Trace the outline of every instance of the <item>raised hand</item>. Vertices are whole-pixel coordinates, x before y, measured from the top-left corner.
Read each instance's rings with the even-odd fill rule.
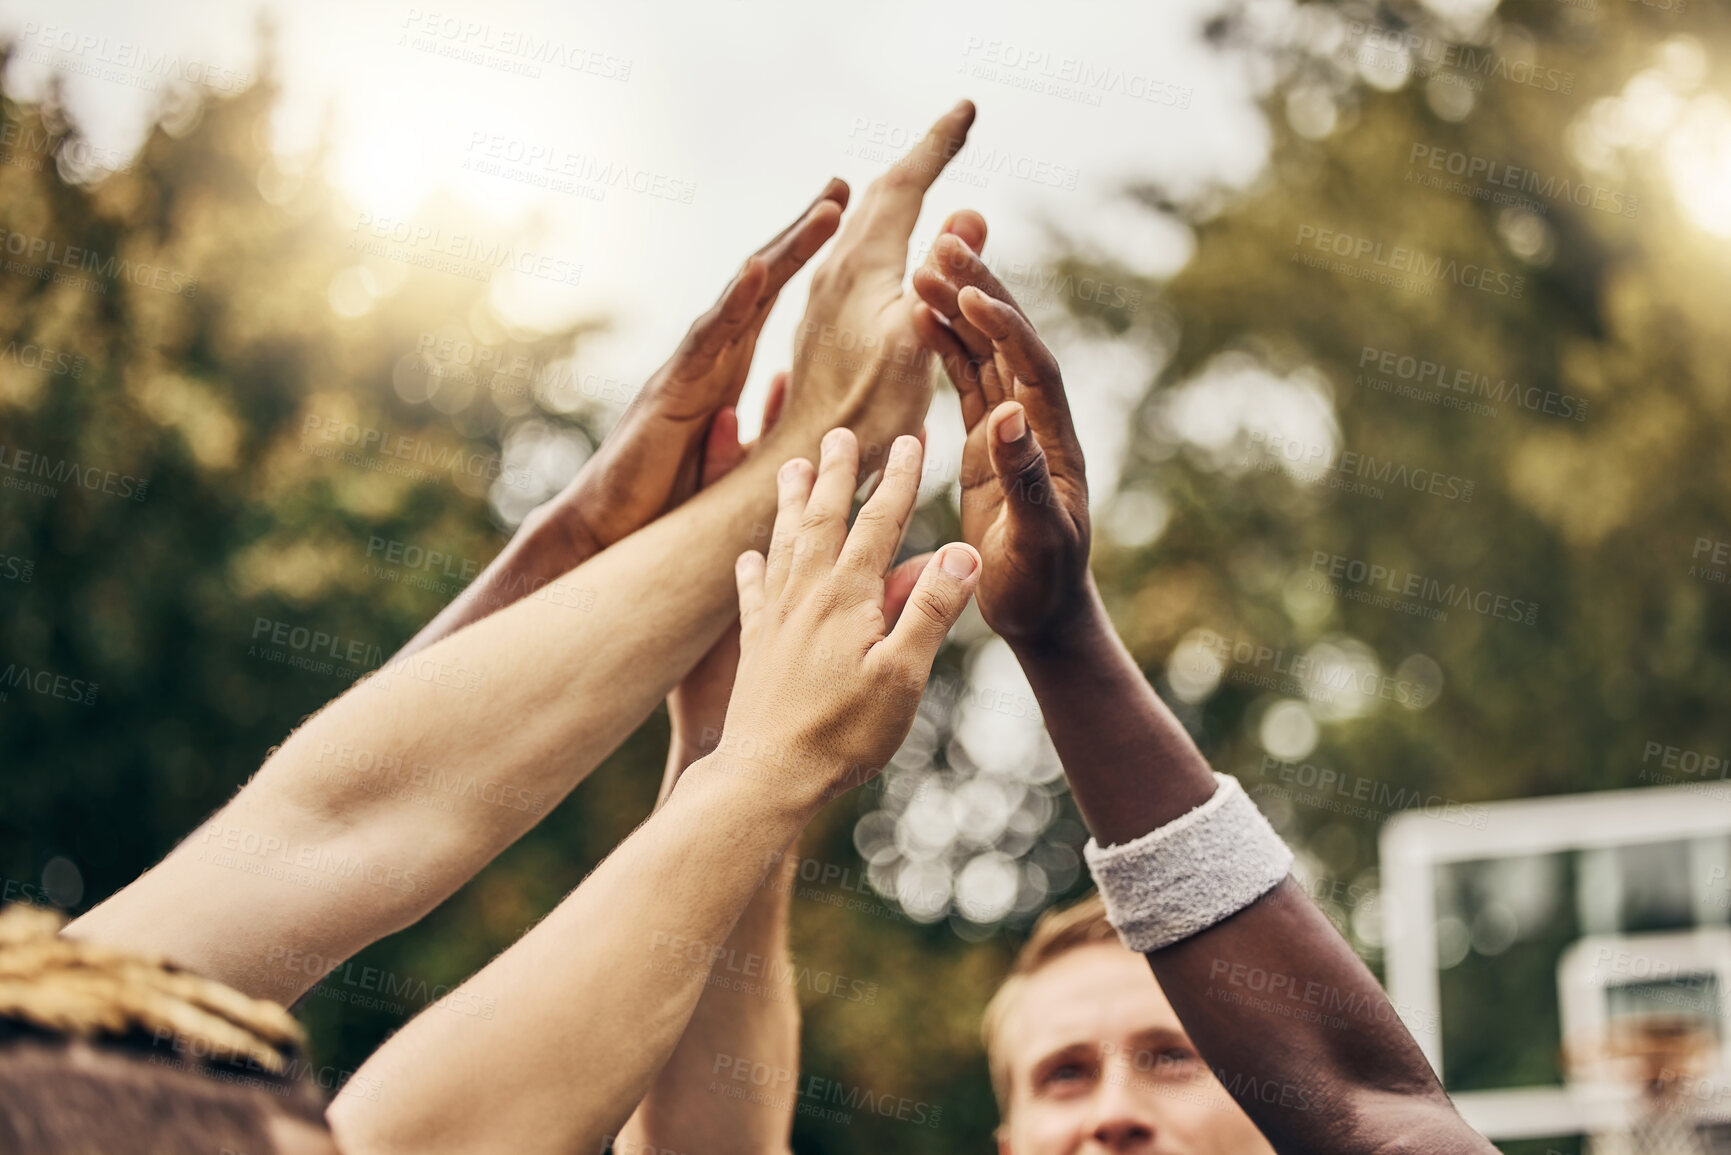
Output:
[[[940,237],[913,282],[922,302],[914,319],[922,340],[938,354],[958,392],[967,433],[960,477],[963,539],[979,548],[985,566],[977,597],[986,622],[1010,642],[1040,642],[1092,601],[1088,566],[1090,533],[1085,467],[1057,363],[1015,301],[957,230]],[[974,214],[958,214],[954,220],[976,219],[963,227],[983,237],[985,223]]]
[[[874,774],[898,748],[909,730],[937,650],[977,585],[981,561],[972,546],[953,542],[929,559],[892,629],[885,616],[885,577],[914,507],[924,450],[915,436],[897,437],[890,450],[882,481],[849,530],[846,521],[860,465],[857,439],[848,429],[834,429],[824,438],[817,471],[804,459],[790,460],[778,473],[778,511],[767,558],[754,550],[741,555],[736,568],[741,614],[741,660],[718,754],[723,765],[739,764],[774,782],[776,790],[811,807]]]
[[[539,589],[684,501],[699,487],[705,440],[721,412],[735,404],[745,383],[758,337],[782,286],[835,232],[850,191],[844,181],[833,179],[800,217],[752,256],[713,307],[695,322],[673,356],[648,382],[599,449],[561,493],[531,512],[511,541],[469,588],[403,647],[402,655],[414,653]]]
[[[729,626],[668,697],[667,705],[671,726],[669,759],[658,804],[664,800],[687,765],[716,746],[733,686],[739,651],[738,621]],[[731,405],[718,411],[712,422],[703,448],[699,487],[706,488],[731,471],[755,446],[738,443],[738,417]],[[760,426],[766,436],[776,425],[785,396],[788,376],[784,370],[773,377]]]
[[[814,273],[809,306],[797,334],[789,401],[790,413],[803,421],[814,413],[828,426],[836,415],[859,435],[868,472],[876,467],[895,436],[919,431],[931,398],[930,356],[912,326],[917,298],[903,287],[909,242],[927,191],[949,161],[962,147],[976,110],[964,100],[937,121],[922,142],[871,184],[838,236],[834,252]],[[969,236],[971,243],[980,244],[984,236]]]
[[[836,231],[850,192],[845,182],[834,178],[799,218],[749,258],[714,306],[695,322],[669,361],[649,380],[597,453],[565,491],[529,516],[566,545],[572,556],[565,569],[626,536],[690,495],[698,486],[702,447],[712,419],[721,408],[735,404],[745,383],[760,331],[782,287]]]

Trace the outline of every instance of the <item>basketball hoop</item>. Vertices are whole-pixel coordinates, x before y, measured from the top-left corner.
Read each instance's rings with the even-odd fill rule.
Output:
[[[1571,1039],[1563,1048],[1563,1065],[1572,1083],[1610,1090],[1630,1106],[1630,1123],[1626,1129],[1592,1134],[1587,1149],[1592,1155],[1708,1155],[1710,1149],[1699,1132],[1709,1113],[1702,1092],[1711,1099],[1720,1046],[1715,1025],[1693,1015],[1645,1011],[1616,1017],[1597,1037]]]

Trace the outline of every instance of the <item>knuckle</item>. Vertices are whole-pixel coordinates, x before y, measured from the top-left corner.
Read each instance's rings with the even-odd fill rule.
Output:
[[[929,587],[923,587],[916,590],[909,599],[908,608],[917,614],[924,623],[934,628],[947,630],[950,621],[949,600],[943,593]]]
[[[845,612],[855,600],[850,590],[845,586],[833,580],[824,582],[812,594],[812,605],[821,616],[829,616]]]
[[[840,257],[836,256],[816,268],[813,273],[811,285],[813,294],[820,297],[842,290],[845,286],[841,281]]]
[[[704,354],[712,341],[716,339],[723,322],[719,305],[713,307],[698,317],[689,328],[679,347],[679,354],[686,358],[696,357]]]
[[[895,525],[895,520],[882,506],[875,503],[869,503],[861,508],[855,519],[854,531],[874,535],[882,532]]]
[[[1014,466],[1013,477],[1018,484],[1032,485],[1044,482],[1048,471],[1045,455],[1042,448],[1037,448],[1022,461]]]
[[[871,182],[867,194],[877,194],[892,193],[905,188],[909,182],[909,175],[906,163],[908,158],[904,157],[892,165]]]

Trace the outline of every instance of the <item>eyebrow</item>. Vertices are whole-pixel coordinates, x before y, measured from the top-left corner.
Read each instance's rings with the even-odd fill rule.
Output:
[[[1155,1027],[1139,1031],[1131,1037],[1133,1048],[1137,1050],[1150,1049],[1157,1047],[1178,1044],[1194,1049],[1194,1044],[1184,1031],[1165,1027]]]
[[[1060,1046],[1040,1055],[1029,1065],[1030,1080],[1037,1080],[1042,1072],[1061,1062],[1076,1061],[1098,1061],[1098,1049],[1097,1044],[1087,1041],[1075,1041]]]

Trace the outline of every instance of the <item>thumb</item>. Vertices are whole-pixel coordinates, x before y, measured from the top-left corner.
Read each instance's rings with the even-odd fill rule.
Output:
[[[950,543],[938,551],[927,563],[907,601],[899,620],[886,641],[892,652],[922,671],[927,670],[950,629],[959,618],[978,584],[981,562],[977,550],[964,543]]]
[[[954,234],[965,243],[974,253],[978,253],[983,249],[987,234],[987,223],[981,214],[974,210],[964,209],[952,214],[946,221],[940,232]]]
[[[992,467],[1005,493],[1013,517],[1024,516],[1029,507],[1039,507],[1051,504],[1052,485],[1046,455],[1027,419],[1026,411],[1019,402],[1003,402],[989,415],[987,438]]]
[[[908,559],[892,568],[884,579],[884,619],[887,625],[892,628],[898,620],[920,577],[933,555],[928,552]]]

